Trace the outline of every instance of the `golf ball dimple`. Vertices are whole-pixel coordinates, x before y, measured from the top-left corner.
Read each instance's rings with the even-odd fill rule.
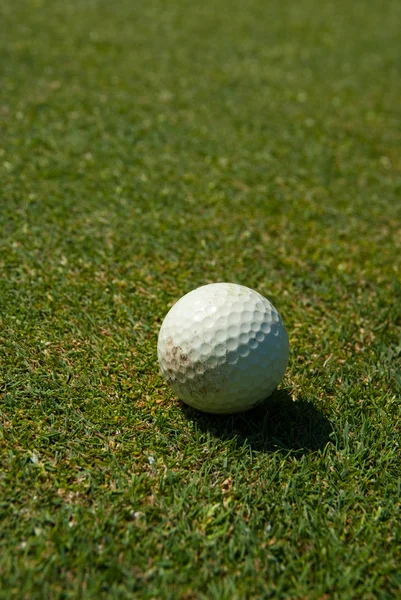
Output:
[[[216,283],[200,287],[183,296],[170,310],[163,321],[158,338],[158,358],[162,373],[177,396],[187,404],[204,412],[229,414],[248,410],[269,396],[282,380],[288,363],[289,345],[287,333],[282,318],[272,304],[255,290],[232,283]]]

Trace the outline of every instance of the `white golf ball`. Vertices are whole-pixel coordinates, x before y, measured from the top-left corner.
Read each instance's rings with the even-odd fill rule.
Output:
[[[158,359],[164,377],[176,395],[188,405],[207,413],[236,413],[250,409],[269,396],[282,380],[288,363],[289,343],[285,326],[279,313],[267,299],[257,292],[247,287],[231,283],[216,283],[203,286],[186,294],[173,306],[164,319],[158,336]]]

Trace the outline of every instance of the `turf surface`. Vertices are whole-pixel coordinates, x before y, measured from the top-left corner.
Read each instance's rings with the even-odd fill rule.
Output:
[[[0,7],[0,372],[0,599],[73,599],[77,598],[217,600],[250,598],[319,599],[390,599],[401,595],[400,467],[401,309],[401,77],[401,5],[398,0],[346,1],[211,1],[3,0]],[[166,387],[158,371],[155,349],[158,329],[169,305],[192,288],[212,281],[233,281],[255,288],[270,298],[283,315],[291,340],[291,362],[282,387],[266,405],[240,417],[212,418],[183,407]]]

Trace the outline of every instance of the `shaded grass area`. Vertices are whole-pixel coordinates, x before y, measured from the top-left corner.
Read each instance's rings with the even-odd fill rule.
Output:
[[[0,412],[0,598],[296,598],[392,598],[401,594],[399,513],[400,503],[401,210],[400,4],[395,1],[316,3],[216,2],[103,2],[21,0],[0,6],[0,268]],[[183,407],[167,389],[159,373],[155,350],[158,328],[171,303],[193,287],[214,281],[232,281],[253,287],[271,299],[283,316],[292,342],[290,366],[280,390],[261,407],[243,416],[212,418]]]

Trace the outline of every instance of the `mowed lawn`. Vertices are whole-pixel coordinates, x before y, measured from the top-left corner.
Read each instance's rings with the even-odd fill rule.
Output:
[[[397,0],[248,0],[149,0],[2,0],[0,16],[0,600],[111,599],[231,600],[279,598],[295,600],[393,599],[401,597],[401,402],[401,3]],[[290,365],[280,389],[262,407],[235,417],[209,417],[185,407],[166,386],[157,366],[156,339],[164,315],[175,300],[200,284],[230,280],[256,289],[273,301],[285,320],[291,343]]]

